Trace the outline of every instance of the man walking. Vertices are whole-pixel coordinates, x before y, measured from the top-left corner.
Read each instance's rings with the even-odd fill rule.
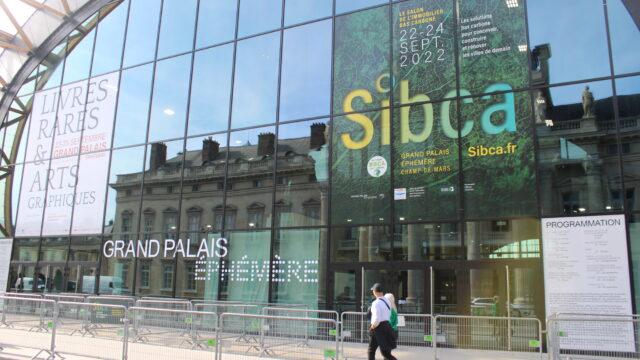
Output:
[[[393,330],[389,322],[391,314],[391,307],[385,299],[383,290],[381,285],[377,283],[370,289],[376,299],[372,302],[371,311],[370,340],[368,350],[368,360],[375,360],[375,354],[378,346],[385,360],[398,360],[391,354],[391,350],[396,347]]]

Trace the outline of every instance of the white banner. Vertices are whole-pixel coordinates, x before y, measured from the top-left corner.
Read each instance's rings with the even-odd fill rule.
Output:
[[[7,282],[9,277],[10,261],[11,253],[12,251],[13,239],[9,238],[7,239],[0,239],[0,292],[5,292],[7,289]],[[12,287],[14,284],[11,284]]]
[[[44,217],[42,236],[67,235],[70,231],[73,204],[76,204],[72,234],[92,234],[101,232],[108,168],[108,152],[87,153],[110,149],[118,84],[118,73],[113,73],[37,93],[34,98],[27,145],[26,160],[22,181],[16,229],[16,236],[39,236],[41,221]],[[57,124],[53,124],[57,109]],[[50,170],[49,163],[48,157],[52,157]]]
[[[550,315],[557,313],[625,315],[632,314],[631,292],[625,222],[623,215],[553,218],[542,219],[542,235],[543,241],[546,313]],[[581,329],[562,329],[561,348],[566,349],[610,351],[634,351],[635,345],[633,327],[620,326],[616,331],[602,332],[597,323],[579,323]],[[566,326],[578,326],[577,323],[565,322]]]

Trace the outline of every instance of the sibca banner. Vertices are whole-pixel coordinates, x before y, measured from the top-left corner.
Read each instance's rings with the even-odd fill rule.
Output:
[[[24,172],[22,180],[16,230],[16,236],[40,236],[41,221],[44,217],[42,236],[69,234],[74,203],[72,234],[88,234],[101,232],[108,167],[108,151],[110,147],[118,85],[118,74],[114,73],[36,93],[34,97],[29,129]]]
[[[391,12],[381,7],[340,17],[336,21],[336,38],[334,60],[334,112],[346,114],[333,118],[332,219],[334,224],[375,223],[388,220],[391,201],[395,204],[395,217],[404,222],[455,218],[460,195],[464,194],[468,215],[472,217],[533,214],[536,208],[533,192],[528,190],[535,186],[530,98],[527,92],[513,92],[528,85],[528,67],[525,17],[523,3],[498,0],[460,1],[457,18],[453,0],[414,0],[394,4]],[[460,167],[464,174],[464,189],[459,189]],[[456,63],[460,68],[460,79],[456,82]],[[457,103],[456,95],[466,97]],[[391,29],[379,24],[391,24]]]

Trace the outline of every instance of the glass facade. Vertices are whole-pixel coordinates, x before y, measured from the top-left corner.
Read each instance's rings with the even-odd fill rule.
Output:
[[[640,69],[634,39],[640,39],[640,23],[624,1],[512,0],[336,0],[322,1],[240,0],[236,2],[128,0],[105,7],[55,48],[57,62],[44,61],[24,85],[0,131],[0,142],[11,172],[1,179],[3,232],[14,239],[9,286],[22,274],[27,291],[100,293],[305,304],[318,308],[361,310],[369,282],[379,282],[396,294],[402,312],[491,315],[544,316],[541,225],[542,217],[627,214],[633,283],[638,284],[640,190],[637,194],[636,152],[640,152]]]

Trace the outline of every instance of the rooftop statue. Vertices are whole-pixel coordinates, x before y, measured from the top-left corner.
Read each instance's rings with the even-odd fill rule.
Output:
[[[595,117],[594,98],[592,93],[587,85],[582,93],[583,118],[591,118]]]

